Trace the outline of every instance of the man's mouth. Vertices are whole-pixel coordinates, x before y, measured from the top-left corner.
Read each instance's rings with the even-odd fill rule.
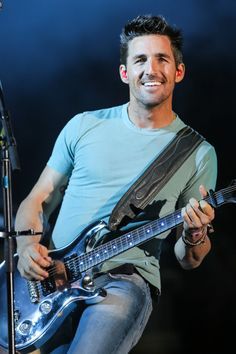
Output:
[[[146,87],[154,87],[159,86],[163,83],[159,81],[147,81],[149,82],[145,82],[142,84]]]

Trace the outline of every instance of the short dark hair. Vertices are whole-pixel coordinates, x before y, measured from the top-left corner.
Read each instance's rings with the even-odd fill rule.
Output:
[[[170,26],[162,15],[157,16],[147,15],[141,15],[128,22],[124,27],[120,36],[120,60],[121,64],[126,64],[128,55],[128,43],[133,39],[140,36],[152,34],[165,35],[170,39],[171,45],[175,59],[176,67],[183,62],[183,55],[182,51],[183,43],[183,39],[181,30],[173,26]]]

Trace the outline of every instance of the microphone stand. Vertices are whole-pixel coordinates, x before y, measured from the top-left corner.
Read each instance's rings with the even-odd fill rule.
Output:
[[[13,276],[14,270],[14,264],[13,260],[15,245],[14,237],[16,233],[13,231],[12,202],[11,170],[19,170],[20,166],[16,146],[16,142],[13,133],[9,115],[5,108],[1,82],[0,83],[0,110],[3,129],[2,129],[0,142],[2,155],[2,181],[3,199],[5,232],[0,232],[0,237],[4,237],[4,256],[6,267],[7,300],[8,318],[8,328],[9,354],[15,354],[15,340],[14,317],[14,280]]]

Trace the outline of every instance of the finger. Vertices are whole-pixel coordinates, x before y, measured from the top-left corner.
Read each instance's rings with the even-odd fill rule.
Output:
[[[211,219],[210,218],[209,216],[203,213],[199,210],[193,210],[193,209],[189,211],[190,218],[195,228],[201,228],[209,223]]]
[[[202,198],[205,198],[206,197],[208,193],[206,189],[203,185],[200,185],[199,187],[199,191]]]
[[[48,252],[47,248],[41,245],[36,245],[35,247],[29,248],[28,253],[28,254],[33,261],[34,261],[42,267],[45,268],[50,266],[51,264],[51,257],[48,256]]]
[[[185,206],[187,207],[182,208],[181,212],[184,222],[184,224],[187,224],[189,228],[194,228],[195,226],[193,224],[192,219],[191,219],[189,214],[188,213],[189,205]]]
[[[190,203],[186,206],[185,211],[186,209],[186,214],[184,219],[186,222],[189,228],[194,229],[192,228],[197,229],[201,228],[206,225],[210,222],[210,218],[200,210],[197,206],[199,205],[197,201],[193,199],[191,200],[192,206]]]
[[[45,279],[46,278],[49,276],[49,273],[38,264],[34,262],[33,261],[30,265],[30,267],[28,269],[29,274],[34,275],[32,276],[37,277],[34,279],[38,279],[38,277]]]
[[[189,219],[192,221],[190,222],[192,223],[188,224],[190,228],[193,228],[198,229],[202,227],[203,225],[200,219],[195,213],[192,208],[190,212],[189,210]]]
[[[48,277],[48,273],[40,268],[34,267],[32,264],[31,266],[24,262],[19,262],[18,265],[18,269],[22,277],[23,277],[29,280],[43,280]]]
[[[34,254],[34,252],[32,253],[28,259],[26,265],[26,271],[30,273],[31,274],[40,276],[44,278],[48,277],[48,273],[46,269],[44,269],[50,265],[50,263],[46,260],[41,255],[36,252],[35,256]],[[36,257],[34,259],[33,256],[34,256]]]
[[[34,280],[43,281],[45,278],[32,271],[28,272],[25,272],[21,275],[25,278],[29,280]]]
[[[44,268],[46,268],[50,266],[51,264],[51,260],[49,258],[41,256],[38,252],[32,252],[30,256],[33,260],[35,263]]]
[[[196,215],[200,220],[200,222],[204,225],[210,222],[214,219],[214,210],[206,201],[202,200],[198,203],[194,198],[190,199],[190,204],[193,210],[189,209],[190,218],[191,217],[194,223],[196,222]]]
[[[204,214],[205,215],[207,216],[209,220],[208,222],[210,222],[214,219],[215,213],[214,207],[213,209],[207,202],[202,200],[199,204],[201,209]]]

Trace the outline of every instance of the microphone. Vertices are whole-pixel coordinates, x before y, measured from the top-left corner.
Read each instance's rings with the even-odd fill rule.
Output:
[[[3,147],[5,144],[8,149],[9,147],[9,153],[11,164],[13,170],[19,170],[20,168],[19,160],[16,147],[16,141],[13,134],[12,123],[11,125],[10,117],[6,109],[3,92],[1,81],[0,82],[0,114],[2,122],[2,129],[0,134],[1,140],[1,146]]]

